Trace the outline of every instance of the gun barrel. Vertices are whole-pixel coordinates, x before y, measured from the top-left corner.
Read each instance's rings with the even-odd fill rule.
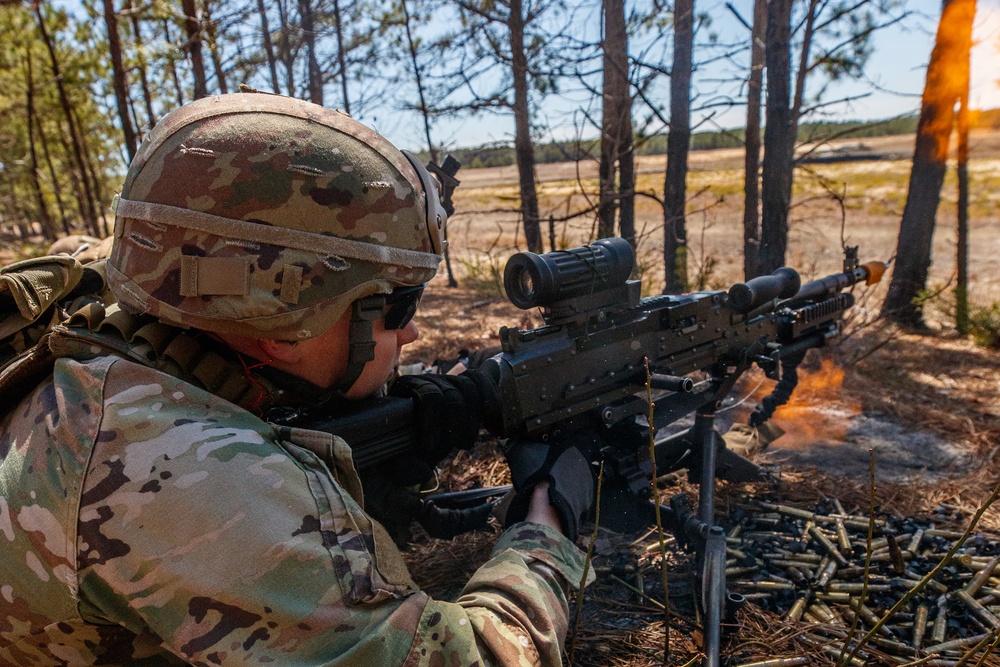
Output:
[[[886,265],[881,262],[870,262],[850,271],[832,275],[812,281],[802,286],[800,290],[790,299],[791,303],[823,298],[839,292],[845,288],[864,281],[867,286],[879,282],[886,269]]]
[[[657,373],[652,373],[650,377],[650,384],[651,388],[661,390],[684,393],[691,393],[694,387],[694,383],[692,379],[687,377],[678,377]]]

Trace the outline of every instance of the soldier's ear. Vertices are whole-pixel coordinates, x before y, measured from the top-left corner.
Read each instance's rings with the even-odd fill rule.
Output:
[[[298,341],[291,341],[264,339],[258,339],[257,344],[263,354],[265,359],[270,363],[276,362],[286,364],[294,364],[300,362],[303,357],[303,349],[298,345]]]

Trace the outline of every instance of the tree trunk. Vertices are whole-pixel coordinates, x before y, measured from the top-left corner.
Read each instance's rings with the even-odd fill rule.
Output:
[[[220,93],[223,94],[228,94],[228,89],[225,72],[223,66],[221,52],[217,40],[217,36],[215,24],[211,17],[210,0],[203,0],[203,22],[208,38],[209,49],[215,72]]]
[[[86,169],[86,165],[83,157],[82,140],[73,119],[72,108],[65,87],[58,59],[53,42],[48,32],[39,2],[35,2],[33,6],[38,22],[40,33],[44,42],[49,55],[52,74],[57,87],[58,95],[70,136],[70,146],[71,150],[68,154],[74,162],[82,189],[82,195],[80,203],[81,214],[88,228],[95,236],[99,235],[97,227],[97,217],[91,185]]]
[[[969,334],[968,269],[968,134],[969,129],[968,118],[968,70],[966,70],[966,86],[960,101],[957,123],[957,159],[958,195],[956,265],[957,280],[955,292],[956,296],[956,328],[961,335]]]
[[[794,152],[794,140],[790,107],[790,24],[792,0],[769,0],[766,51],[767,92],[764,140],[765,147],[762,174],[762,206],[760,260],[757,269],[759,274],[768,274],[785,264]]]
[[[128,85],[122,58],[122,51],[116,11],[112,0],[103,0],[105,22],[108,35],[109,53],[113,74],[113,83],[119,119],[121,123],[124,140],[129,162],[131,161],[137,151],[137,141],[129,111],[128,97],[127,93]]]
[[[632,120],[632,111],[633,97],[631,93],[631,82],[629,77],[628,36],[624,4],[624,0],[615,0],[620,6],[615,13],[621,15],[616,18],[614,30],[617,34],[616,41],[622,45],[615,61],[621,61],[621,97],[620,102],[617,144],[619,148],[618,160],[619,176],[618,194],[619,198],[619,233],[622,238],[626,239],[635,251],[636,245],[635,218],[635,171],[634,130]]]
[[[21,239],[28,239],[33,233],[29,212],[23,207],[16,189],[13,175],[10,170],[0,170],[0,184],[6,184],[9,193],[6,199],[9,201],[9,206],[4,206],[4,210],[0,211],[4,216],[9,214],[14,218]],[[0,197],[1,202],[4,197]]]
[[[182,6],[185,18],[185,26],[187,37],[187,41],[185,45],[185,51],[190,59],[194,84],[194,99],[200,99],[207,96],[207,86],[202,51],[203,40],[201,26],[194,0],[182,0]]]
[[[636,243],[635,220],[635,175],[633,129],[631,121],[631,97],[628,98],[629,105],[627,122],[621,128],[623,133],[619,142],[626,145],[619,159],[619,228],[620,236],[628,241],[635,251]]]
[[[272,87],[272,91],[276,94],[280,93],[276,63],[276,59],[267,19],[267,12],[264,4],[264,0],[257,0],[257,5],[261,20],[262,39],[268,64]]]
[[[791,130],[793,144],[797,136],[797,129],[804,99],[804,89],[809,68],[809,57],[814,31],[817,10],[820,0],[810,0],[804,27],[798,67],[796,74],[796,82],[791,109]]]
[[[343,24],[339,0],[333,0],[336,39],[337,41],[337,55],[342,92],[344,111],[350,116],[350,106],[348,88],[348,76],[346,66],[346,57],[342,26]]]
[[[621,197],[625,187],[615,175],[622,172],[615,166],[620,164],[626,152],[630,152],[630,142],[623,144],[623,124],[628,124],[629,139],[631,135],[627,42],[623,0],[604,0],[602,4],[605,28],[603,47],[602,133],[600,148],[599,179],[600,196],[598,214],[598,236],[603,238],[613,236],[615,232],[615,215],[622,203]]]
[[[411,19],[406,0],[400,0],[403,17],[403,24],[408,54],[412,65],[419,101],[419,110],[423,123],[430,158],[433,163],[438,164],[438,153],[432,138],[431,131],[430,112],[426,99],[423,77],[424,73],[419,61],[417,43],[414,39],[411,28]],[[445,242],[444,255],[449,287],[457,287],[458,283],[455,277],[450,260],[450,249],[447,242],[448,227],[446,223],[443,233]]]
[[[302,30],[305,42],[308,68],[308,86],[310,101],[318,105],[323,105],[323,89],[322,74],[319,67],[316,52],[316,38],[314,24],[313,8],[311,0],[299,0]]]
[[[961,68],[955,74],[959,78],[960,96],[956,127],[957,131],[957,184],[958,190],[957,207],[956,288],[956,329],[961,335],[966,335],[970,332],[968,287],[969,222],[968,218],[969,186],[968,174],[969,140],[969,99],[971,72],[971,42],[970,49],[961,60]]]
[[[292,48],[291,35],[295,28],[290,21],[288,8],[283,0],[277,0],[280,27],[279,34],[281,40],[278,44],[279,54],[278,58],[284,67],[287,96],[296,97],[295,72],[295,63],[297,51]]]
[[[417,46],[411,31],[411,19],[408,9],[407,0],[400,0],[404,21],[404,29],[407,42],[407,47],[413,69],[419,102],[419,109],[423,123],[429,153],[432,161],[438,164],[438,157],[436,148],[432,140],[431,131],[430,112],[426,100],[423,79],[423,70],[419,63]]]
[[[83,227],[91,236],[99,236],[95,221],[90,220],[87,209],[87,198],[84,193],[83,185],[79,170],[73,161],[75,154],[66,137],[66,133],[60,129],[55,133],[69,167],[68,171],[70,178],[72,194],[71,200],[75,201],[77,213],[83,223]]]
[[[126,90],[130,120],[137,132],[141,126],[141,122],[138,116],[135,101],[131,95],[130,91]],[[137,136],[137,142],[142,140]]]
[[[954,107],[962,93],[960,77],[954,74],[962,70],[962,63],[969,58],[972,26],[976,5],[975,0],[945,0],[931,57],[928,65],[906,202],[904,206],[897,246],[893,274],[882,310],[883,315],[904,326],[924,328],[922,308],[916,298],[925,287],[932,254],[932,243],[940,192],[944,177],[950,136],[954,122]]]
[[[535,182],[535,159],[530,130],[530,113],[528,91],[528,69],[524,43],[524,20],[521,0],[510,0],[509,28],[511,49],[514,96],[513,110],[515,122],[515,154],[518,169],[522,216],[527,246],[531,252],[539,253],[543,252],[538,203]]]
[[[185,102],[183,90],[177,70],[176,64],[176,60],[171,53],[168,57],[170,76],[172,82],[174,86],[178,106],[183,106]],[[169,19],[164,19],[163,23],[164,31],[164,37],[167,43],[173,45]]]
[[[133,37],[135,44],[136,55],[145,109],[150,129],[156,124],[156,118],[152,104],[152,96],[148,79],[146,60],[143,40],[140,29],[141,25],[138,13],[134,5],[134,0],[129,0],[129,15],[133,30]]]
[[[83,140],[82,145],[84,163],[92,183],[95,200],[95,219],[97,226],[96,236],[103,238],[109,235],[106,217],[106,204],[97,170],[97,164],[91,153],[87,142]],[[72,111],[73,120],[81,131],[82,137],[90,136],[83,127],[75,108]]]
[[[66,235],[71,234],[71,229],[69,221],[62,198],[62,189],[57,174],[56,174],[48,145],[48,141],[43,129],[40,118],[36,116],[34,120],[46,165],[61,221],[63,229]]]
[[[45,200],[40,181],[38,160],[33,123],[33,119],[35,115],[33,71],[30,44],[26,50],[26,116],[29,147],[31,181],[36,199],[39,218],[43,228],[46,239],[53,242],[57,236]]]
[[[760,242],[759,195],[761,132],[761,97],[765,56],[765,45],[767,18],[767,0],[754,0],[754,10],[751,37],[751,63],[748,81],[747,114],[745,141],[745,170],[743,227],[744,231],[744,279],[749,280],[759,275],[757,269],[759,261]]]
[[[687,265],[686,223],[685,215],[687,166],[690,141],[690,92],[692,68],[694,0],[675,0],[673,65],[671,70],[670,103],[671,114],[667,144],[667,160],[664,191],[664,233],[665,293],[680,293],[686,291],[688,286]]]

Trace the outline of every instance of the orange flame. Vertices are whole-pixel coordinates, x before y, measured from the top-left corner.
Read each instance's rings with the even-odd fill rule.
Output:
[[[810,373],[800,370],[799,382],[789,402],[777,409],[772,420],[786,432],[778,444],[783,447],[801,447],[820,442],[844,442],[851,417],[861,413],[860,403],[846,402],[842,389],[845,371],[829,359],[824,359],[819,370]]]

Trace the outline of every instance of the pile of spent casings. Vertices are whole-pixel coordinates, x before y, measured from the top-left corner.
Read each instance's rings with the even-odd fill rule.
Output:
[[[870,545],[868,516],[846,513],[837,499],[818,505],[815,511],[760,501],[737,504],[727,536],[727,583],[732,591],[802,627],[800,639],[836,660],[851,653],[857,640],[869,632],[903,597],[910,597],[857,652],[851,664],[904,664],[936,653],[936,658],[921,660],[920,665],[953,666],[996,644],[1000,623],[1000,541],[973,532],[947,561],[948,552],[965,536],[964,532],[935,529],[933,522],[899,517],[875,517]],[[853,625],[856,629],[850,641],[847,636]],[[940,565],[934,577],[925,576]]]

